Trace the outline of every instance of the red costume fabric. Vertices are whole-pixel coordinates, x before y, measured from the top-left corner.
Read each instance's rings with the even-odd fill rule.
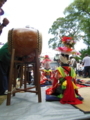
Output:
[[[75,97],[75,90],[73,88],[72,81],[72,77],[71,76],[67,76],[67,77],[64,78],[67,80],[67,87],[65,91],[64,92],[64,96],[60,101],[60,103],[65,104],[65,103],[70,104],[81,104],[83,102],[81,101]]]
[[[65,66],[64,69],[65,67],[64,71],[65,75],[64,80],[67,82],[66,89],[64,89],[63,96],[64,97],[60,98],[60,103],[65,104],[74,104],[74,105],[78,104],[82,104],[82,100],[81,102],[76,96],[77,95],[78,97],[79,93],[78,95],[78,91],[76,88],[75,90],[73,84],[74,82],[75,86],[76,85],[75,81],[72,77],[72,76],[69,75],[71,70],[69,66]],[[58,87],[58,81],[60,78],[64,78],[63,77],[60,72],[61,71],[56,70],[55,73],[59,73],[59,77],[57,79],[55,75],[54,74],[52,87],[47,89],[46,92],[47,95],[52,95],[57,87]],[[72,82],[72,78],[73,80],[73,83]]]

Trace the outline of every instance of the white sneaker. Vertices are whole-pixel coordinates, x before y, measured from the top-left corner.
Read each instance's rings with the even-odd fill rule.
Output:
[[[8,90],[7,90],[3,93],[7,95],[8,94]]]

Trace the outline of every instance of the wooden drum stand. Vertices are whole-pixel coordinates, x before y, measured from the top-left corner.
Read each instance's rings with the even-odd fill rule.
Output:
[[[6,105],[10,105],[11,101],[11,95],[15,96],[15,93],[22,91],[26,92],[30,92],[35,93],[38,95],[38,102],[41,102],[41,95],[40,80],[40,76],[39,65],[40,67],[38,55],[38,51],[36,48],[34,52],[35,52],[35,57],[33,61],[31,62],[20,61],[15,59],[15,49],[12,49],[11,61],[10,65],[9,80],[8,90],[7,99]],[[26,70],[28,65],[30,65],[30,63],[33,67],[34,79],[34,85],[30,87],[27,87],[27,77]],[[21,80],[20,81],[20,88],[16,88],[16,84],[17,72],[17,67],[15,66],[20,65],[21,70],[20,75]],[[22,89],[21,86],[24,85],[24,86]],[[24,81],[23,78],[23,74],[24,76]],[[24,66],[24,71],[23,69]]]

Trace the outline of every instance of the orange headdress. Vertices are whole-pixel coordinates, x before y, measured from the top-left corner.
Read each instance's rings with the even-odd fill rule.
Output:
[[[51,60],[48,55],[45,55],[43,60],[42,63],[51,62]]]

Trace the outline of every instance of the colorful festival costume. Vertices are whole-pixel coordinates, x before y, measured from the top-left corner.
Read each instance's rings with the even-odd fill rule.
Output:
[[[74,70],[72,70],[74,69],[68,66],[63,66],[61,67],[62,66],[58,67],[54,74],[53,83],[52,87],[46,90],[46,94],[49,95],[54,95],[58,97],[59,99],[60,97],[60,103],[65,104],[65,103],[70,104],[80,104],[83,102],[79,100],[81,97],[78,93],[78,87],[76,85],[76,80],[75,82],[76,78],[75,80],[76,75]]]
[[[49,67],[49,69],[46,69],[42,70],[41,79],[40,84],[44,84],[47,85],[52,84],[52,71]]]
[[[51,60],[48,55],[45,55],[42,61],[44,69],[41,71],[41,77],[40,84],[43,85],[51,85],[52,83],[52,76],[51,78],[52,74],[52,71],[50,67],[50,64]]]
[[[76,74],[73,68],[69,66],[69,56],[70,54],[74,54],[77,55],[77,53],[73,48],[73,47],[75,43],[75,41],[71,38],[73,37],[69,37],[66,36],[62,37],[61,41],[64,46],[56,48],[58,49],[55,49],[61,52],[60,57],[60,64],[62,64],[58,67],[57,68],[54,73],[53,78],[53,80],[52,87],[47,89],[46,91],[46,95],[53,95],[58,97],[56,98],[60,98],[60,103],[65,104],[74,104],[74,105],[78,104],[82,104],[82,102],[83,98],[79,95],[78,91],[78,87],[76,85]]]

